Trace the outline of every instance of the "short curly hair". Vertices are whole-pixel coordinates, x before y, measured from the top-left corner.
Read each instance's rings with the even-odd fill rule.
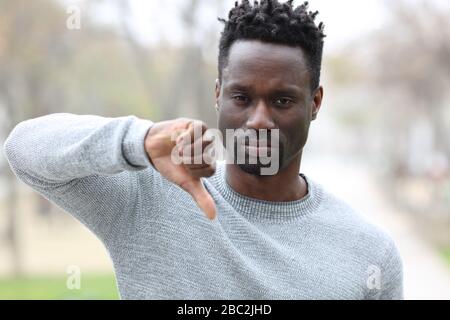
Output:
[[[225,26],[220,38],[218,62],[219,81],[222,82],[222,70],[227,66],[230,49],[234,42],[241,40],[259,40],[264,42],[287,45],[301,48],[308,60],[308,67],[311,74],[311,86],[313,91],[319,87],[324,40],[325,36],[323,32],[325,25],[321,22],[317,27],[314,21],[319,11],[308,13],[308,1],[294,9],[292,0],[282,3],[277,0],[262,0],[261,2],[255,1],[252,7],[249,0],[242,0],[240,4],[236,0],[235,7],[230,10],[228,20],[219,18],[219,21],[223,22]]]

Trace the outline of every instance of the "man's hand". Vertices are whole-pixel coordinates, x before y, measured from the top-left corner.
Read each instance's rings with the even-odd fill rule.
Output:
[[[155,123],[149,131],[145,139],[145,149],[149,158],[155,169],[159,171],[161,175],[173,182],[189,193],[194,199],[198,205],[205,213],[209,219],[213,220],[216,215],[216,209],[214,201],[201,182],[201,177],[210,177],[215,173],[216,165],[208,153],[212,146],[208,147],[212,143],[212,139],[208,139],[203,135],[207,129],[206,124],[200,121],[184,118],[160,122]],[[185,161],[181,164],[177,164],[173,157],[175,152]],[[199,133],[199,137],[194,137],[194,130]],[[194,150],[201,150],[201,154],[195,154]],[[201,157],[201,163],[197,164],[199,159]],[[189,164],[185,164],[189,159],[191,160]],[[189,157],[188,150],[191,150]],[[197,157],[197,162],[194,161]]]

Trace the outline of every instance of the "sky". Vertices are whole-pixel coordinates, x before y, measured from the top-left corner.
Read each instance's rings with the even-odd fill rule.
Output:
[[[317,16],[317,22],[323,21],[326,26],[325,32],[327,36],[326,41],[326,50],[332,51],[346,45],[351,41],[382,26],[386,19],[386,11],[383,4],[386,0],[310,0],[310,10],[317,10],[321,13]],[[132,11],[132,18],[130,22],[137,38],[144,43],[152,45],[157,43],[162,39],[167,42],[180,45],[187,38],[183,30],[179,7],[186,5],[187,0],[169,0],[165,1],[151,0],[129,0]],[[228,11],[234,4],[234,0],[222,0],[222,6],[217,6],[217,0],[200,0],[201,8],[198,18],[200,29],[212,29],[220,32],[221,24],[217,21],[217,17],[226,17]],[[119,20],[118,17],[121,13],[108,3],[108,1],[104,1],[103,5],[99,6],[94,18],[98,21],[104,23],[113,23]],[[65,3],[78,3],[90,0],[66,0]],[[203,34],[200,32],[193,37],[201,42]],[[293,4],[300,4],[304,1],[297,1]]]
[[[339,1],[333,0],[311,0],[310,3],[310,10],[318,10],[320,13],[317,18],[318,22],[322,21],[326,24],[327,44],[328,49],[333,50],[369,31],[379,28],[383,23],[385,15],[383,9],[382,1],[378,0],[343,0]],[[139,25],[138,34],[144,39],[152,40],[152,33],[148,24],[154,23],[161,29],[166,30],[162,33],[175,41],[182,41],[182,33],[180,28],[167,28],[167,24],[162,15],[154,14],[156,11],[155,4],[158,1],[132,0],[132,6]],[[221,24],[216,19],[217,16],[226,17],[228,11],[234,4],[234,0],[225,0],[222,8],[215,10],[206,4],[199,17],[202,25],[207,28],[220,28]],[[177,13],[177,5],[187,2],[183,0],[172,0],[164,2],[170,12]],[[152,21],[148,20],[148,12],[152,12],[154,15]],[[179,19],[175,13],[172,17],[179,22]],[[296,5],[302,3],[302,1],[295,1]],[[177,21],[173,21],[172,24],[177,26]],[[212,4],[215,1],[208,1]]]
[[[204,30],[214,30],[217,34],[217,42],[222,25],[217,21],[217,17],[226,17],[229,10],[234,4],[235,0],[199,0],[200,8],[198,15],[199,31],[193,35],[187,35],[183,27],[180,8],[186,7],[188,0],[123,0],[129,2],[132,13],[128,24],[132,27],[133,33],[140,42],[150,45],[157,45],[162,40],[171,44],[180,45],[186,42],[193,41],[200,42],[204,40]],[[325,23],[325,55],[346,46],[353,41],[370,33],[384,26],[389,19],[389,10],[387,6],[388,0],[310,0],[310,11],[320,11],[316,21]],[[91,16],[96,22],[116,25],[120,22],[121,12],[114,6],[110,4],[114,1],[104,0],[96,8]],[[414,7],[419,1],[440,6],[450,11],[450,0],[394,0],[403,2]],[[66,5],[87,3],[91,0],[59,0]],[[295,0],[294,5],[300,5],[304,0]]]

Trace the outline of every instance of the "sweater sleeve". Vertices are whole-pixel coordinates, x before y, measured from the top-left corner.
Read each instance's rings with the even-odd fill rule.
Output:
[[[378,299],[381,300],[404,300],[403,281],[403,267],[401,258],[400,253],[397,247],[393,241],[391,241],[389,249],[387,251],[384,262],[381,269],[381,286]]]
[[[5,154],[12,170],[19,179],[82,222],[102,241],[106,242],[113,233],[123,217],[130,212],[130,202],[136,189],[136,175],[130,173],[150,168],[149,173],[153,175],[155,171],[151,165],[144,147],[144,139],[153,122],[132,116],[116,118],[108,118],[90,115],[77,115],[65,113],[57,113],[21,122],[15,127],[6,140],[4,146]]]

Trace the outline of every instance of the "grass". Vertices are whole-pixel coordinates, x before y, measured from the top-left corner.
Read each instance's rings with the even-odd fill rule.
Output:
[[[92,300],[115,300],[119,299],[114,275],[110,274],[90,274],[86,275],[82,274],[80,289],[69,290],[66,285],[67,275],[50,276],[28,277],[20,278],[16,279],[12,278],[0,279],[0,300],[11,300],[15,299],[32,300],[77,300],[81,299]]]
[[[446,248],[440,250],[440,251],[442,255],[446,261],[449,267],[450,267],[450,247],[446,247]]]

